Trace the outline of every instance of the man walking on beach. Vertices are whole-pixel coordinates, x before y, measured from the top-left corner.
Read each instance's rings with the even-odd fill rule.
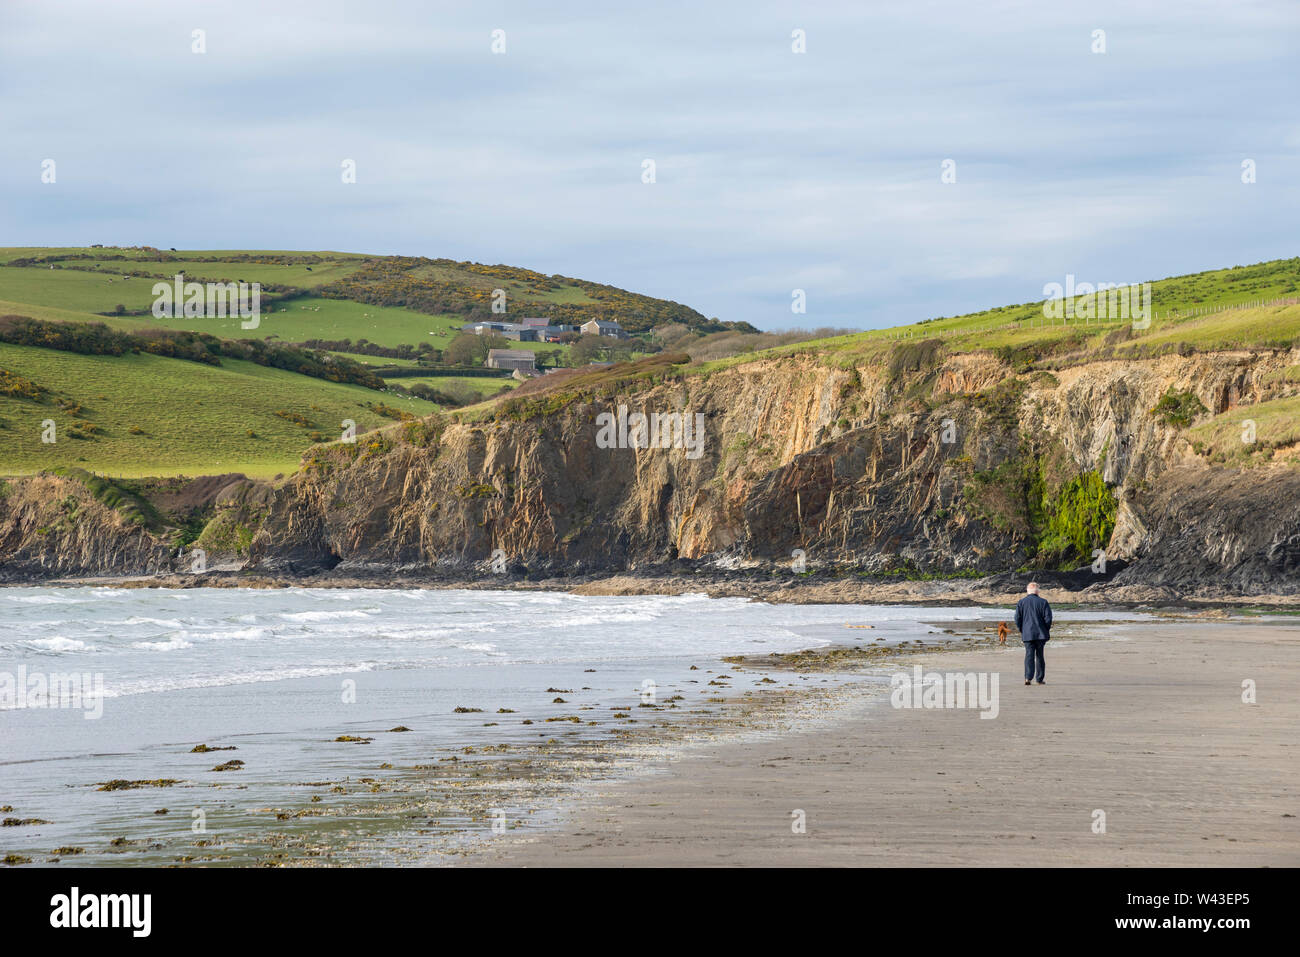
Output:
[[[1027,594],[1018,602],[1015,612],[1015,623],[1021,634],[1025,649],[1025,684],[1029,686],[1034,677],[1040,685],[1045,683],[1045,668],[1044,647],[1050,636],[1052,613],[1050,604],[1038,594],[1039,588],[1037,582],[1030,582],[1027,586]]]

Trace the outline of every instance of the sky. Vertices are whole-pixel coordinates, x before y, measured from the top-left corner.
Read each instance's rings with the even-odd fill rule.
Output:
[[[1040,299],[1048,282],[1133,282],[1300,255],[1300,0],[885,2],[408,2],[404,0],[0,1],[0,246],[137,245],[199,249],[337,250],[503,263],[611,284],[768,329],[826,326],[872,328]],[[795,289],[803,290],[806,312],[792,312]],[[1254,182],[1243,182],[1243,162],[1253,162]],[[41,181],[52,158],[55,182]]]

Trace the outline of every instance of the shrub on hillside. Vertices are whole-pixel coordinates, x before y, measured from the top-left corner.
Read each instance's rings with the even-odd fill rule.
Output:
[[[1193,392],[1177,392],[1171,387],[1152,410],[1152,414],[1159,416],[1169,424],[1179,428],[1187,427],[1200,415],[1206,413],[1207,409]]]
[[[22,398],[41,403],[49,390],[35,382],[17,374],[4,369],[0,369],[0,394],[16,398]]]

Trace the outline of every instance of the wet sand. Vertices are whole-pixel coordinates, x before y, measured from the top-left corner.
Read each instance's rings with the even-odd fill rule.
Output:
[[[520,866],[1298,866],[1300,860],[1300,628],[1295,623],[1170,622],[1105,628],[1113,640],[1055,640],[1047,647],[1048,685],[1024,687],[1020,644],[917,656],[908,660],[939,672],[997,672],[1000,676],[1000,714],[990,721],[974,710],[894,709],[885,694],[866,690],[845,719],[819,729],[697,750],[655,774],[605,787],[571,808],[560,830],[530,837],[504,836],[465,860],[467,864]],[[1242,682],[1256,682],[1257,704],[1242,703]],[[792,832],[792,813],[806,814],[806,834]],[[1105,833],[1095,833],[1096,811],[1105,811]]]

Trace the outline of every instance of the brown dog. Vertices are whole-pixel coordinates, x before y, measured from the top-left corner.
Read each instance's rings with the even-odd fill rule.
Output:
[[[1004,621],[999,623],[998,630],[998,640],[1000,645],[1005,645],[1006,643],[1007,636],[1009,632],[1006,622]]]

